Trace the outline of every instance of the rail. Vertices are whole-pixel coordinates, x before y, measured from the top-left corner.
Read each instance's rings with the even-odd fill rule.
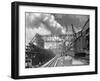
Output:
[[[48,67],[55,61],[56,61],[59,56],[57,55],[49,61],[40,67]]]

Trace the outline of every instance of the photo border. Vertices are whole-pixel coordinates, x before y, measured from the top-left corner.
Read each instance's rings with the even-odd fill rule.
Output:
[[[66,5],[62,4],[64,5],[59,4],[55,4],[43,3],[39,3],[23,2],[12,2],[11,11],[11,16],[12,14],[11,19],[12,20],[11,23],[12,26],[11,31],[11,48],[12,46],[11,53],[11,77],[14,79],[21,79],[32,78],[36,78],[51,77],[65,76],[80,75],[84,75],[93,74],[97,74],[98,72],[98,64],[97,59],[98,61],[97,56],[98,56],[97,53],[98,49],[97,46],[98,42],[97,40],[98,40],[97,32],[98,28],[97,30],[98,22],[97,20],[98,16],[98,10],[96,6],[89,6],[73,5]],[[19,73],[19,7],[20,5],[29,6],[37,6],[48,7],[63,8],[69,8],[80,9],[84,9],[95,10],[95,71],[82,72],[68,73],[51,74],[36,75],[32,75],[20,76]]]

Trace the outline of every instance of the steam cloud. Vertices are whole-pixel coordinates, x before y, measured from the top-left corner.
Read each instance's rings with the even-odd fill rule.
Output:
[[[33,36],[37,33],[41,34],[40,35],[55,34],[65,34],[66,33],[66,29],[64,28],[56,21],[54,16],[50,14],[46,14],[36,13],[26,13],[26,43],[30,41],[30,38],[31,40]]]
[[[82,25],[84,24],[87,18],[87,16],[75,15],[67,15],[69,14],[64,15],[60,14],[62,15],[58,14],[60,15],[56,14],[58,15],[51,14],[37,13],[26,13],[25,17],[26,15],[26,43],[30,43],[28,42],[33,38],[36,33],[37,33],[41,35],[59,34],[66,34],[68,32],[70,33],[71,32],[71,28],[70,24],[73,24],[76,28],[76,30],[80,30]]]

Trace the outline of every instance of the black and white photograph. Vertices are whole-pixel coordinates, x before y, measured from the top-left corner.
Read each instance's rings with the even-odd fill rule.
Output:
[[[42,3],[37,3],[17,2],[13,2],[12,5],[12,58],[12,78],[19,78],[17,79],[24,78],[37,78],[46,77],[65,76],[78,75],[93,74],[97,74],[97,7],[89,6],[69,5],[54,4]]]
[[[25,15],[25,36],[25,68],[39,68],[44,67],[42,68],[49,67],[59,67],[76,66],[85,65],[89,65],[90,60],[89,57],[90,54],[89,49],[89,28],[90,30],[89,23],[89,19],[90,21],[89,15],[65,14],[47,13],[42,13],[26,12]]]

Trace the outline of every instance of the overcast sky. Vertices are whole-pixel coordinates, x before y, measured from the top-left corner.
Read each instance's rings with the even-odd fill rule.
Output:
[[[35,35],[37,33],[41,35],[54,34],[63,34],[70,33],[72,32],[71,25],[72,23],[73,25],[76,30],[76,31],[80,31],[85,23],[89,17],[88,15],[81,15],[65,14],[53,14],[37,13],[26,13],[26,43],[30,43],[29,42]]]

